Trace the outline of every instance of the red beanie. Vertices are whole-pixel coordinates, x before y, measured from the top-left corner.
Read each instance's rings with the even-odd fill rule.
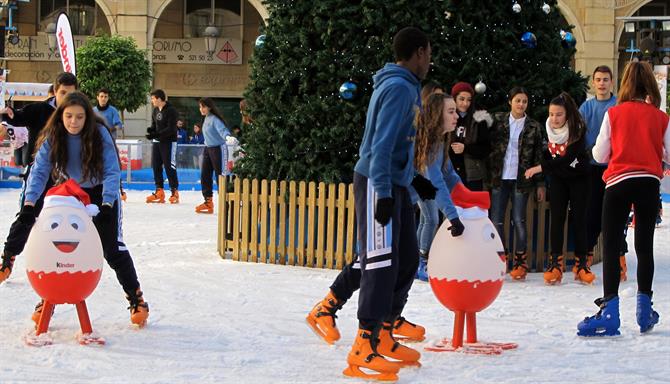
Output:
[[[457,95],[462,92],[467,92],[471,94],[473,97],[475,93],[473,88],[469,83],[465,82],[458,82],[452,87],[451,92],[452,97],[456,98]]]

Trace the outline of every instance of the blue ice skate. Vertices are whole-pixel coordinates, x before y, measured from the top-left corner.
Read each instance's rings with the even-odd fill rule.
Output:
[[[644,333],[648,332],[652,330],[655,324],[659,323],[659,314],[652,309],[651,295],[644,293],[637,293],[637,310],[636,312],[637,322],[640,328],[640,332]]]
[[[578,330],[577,335],[580,336],[592,337],[613,336],[620,335],[619,329],[620,325],[619,310],[619,296],[615,296],[608,299],[602,298],[596,299],[595,302],[600,308],[599,312],[593,316],[587,317],[578,324]]]
[[[415,278],[420,280],[426,282],[428,281],[427,264],[427,258],[421,257],[420,258],[419,267],[418,267]]]

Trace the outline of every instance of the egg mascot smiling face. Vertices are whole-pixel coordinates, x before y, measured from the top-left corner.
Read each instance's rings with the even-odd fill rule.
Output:
[[[446,221],[438,231],[432,244],[428,264],[428,272],[431,288],[438,299],[444,306],[453,311],[462,311],[468,313],[478,312],[489,306],[498,295],[502,287],[506,269],[504,249],[500,238],[492,222],[488,219],[486,210],[475,207],[460,210],[460,217],[466,229],[461,236],[453,237],[447,228],[451,225]]]
[[[93,292],[101,277],[103,261],[103,252],[100,239],[91,217],[97,214],[98,207],[90,203],[89,196],[72,179],[49,190],[44,202],[44,206],[31,231],[24,252],[28,277],[31,284],[40,297],[54,304],[71,303],[75,304],[83,300]]]

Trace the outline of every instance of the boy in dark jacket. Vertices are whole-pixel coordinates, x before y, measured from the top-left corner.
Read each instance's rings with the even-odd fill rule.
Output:
[[[171,194],[169,200],[171,204],[179,203],[178,182],[176,167],[177,131],[178,111],[168,102],[164,90],[158,89],[151,92],[151,102],[154,107],[152,114],[152,125],[148,128],[146,137],[152,141],[152,158],[151,160],[156,188],[156,191],[147,197],[146,203],[165,203],[165,195],[163,187],[163,168],[164,168],[168,178]]]

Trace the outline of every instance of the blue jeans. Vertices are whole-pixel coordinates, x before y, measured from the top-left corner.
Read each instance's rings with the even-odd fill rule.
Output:
[[[429,251],[437,229],[439,219],[438,214],[438,209],[435,200],[419,200],[418,202],[420,209],[420,219],[417,231],[417,237],[419,245],[419,249],[422,254],[427,254]]]
[[[508,202],[511,197],[512,203],[512,219],[515,235],[515,241],[516,253],[525,253],[527,241],[526,220],[526,210],[529,193],[521,192],[516,189],[516,181],[512,180],[502,180],[501,186],[492,190],[491,205],[491,219],[496,227],[505,247],[506,252],[512,251],[507,244],[508,237],[504,235],[504,226],[505,214]]]

